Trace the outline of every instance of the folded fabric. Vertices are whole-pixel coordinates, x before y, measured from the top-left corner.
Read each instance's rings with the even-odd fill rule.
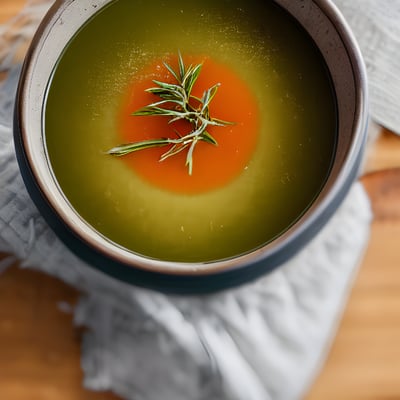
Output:
[[[400,2],[396,0],[377,1],[373,0],[333,0],[343,14],[352,29],[359,44],[367,67],[370,93],[371,115],[375,121],[400,135],[400,115],[399,111],[400,101],[400,80],[399,76],[400,66]]]

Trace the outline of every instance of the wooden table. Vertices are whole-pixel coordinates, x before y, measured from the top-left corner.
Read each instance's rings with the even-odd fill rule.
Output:
[[[382,129],[381,134],[368,153],[365,171],[362,180],[370,196],[375,216],[373,221],[370,242],[355,283],[334,343],[322,372],[304,400],[400,400],[400,137]],[[117,400],[116,396],[109,393],[93,393],[82,389],[82,373],[80,367],[80,332],[73,328],[72,316],[59,311],[58,302],[76,303],[79,293],[61,282],[37,272],[19,269],[15,264],[0,277],[0,400]],[[24,0],[0,0],[0,23],[5,21],[22,7]]]

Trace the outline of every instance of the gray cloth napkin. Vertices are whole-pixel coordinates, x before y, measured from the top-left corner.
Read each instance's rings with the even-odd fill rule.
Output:
[[[370,107],[371,115],[375,121],[400,135],[400,79],[399,75],[400,67],[400,0],[333,0],[339,8],[351,27],[360,46],[367,67],[370,93]]]
[[[50,3],[37,1],[29,4],[15,22],[23,24],[18,34],[7,38],[7,26],[0,26],[0,71],[9,70],[8,79],[0,86],[0,251],[11,255],[0,262],[0,270],[17,258],[23,267],[35,268],[57,277],[81,290],[81,301],[74,310],[76,324],[89,327],[82,344],[82,363],[85,387],[96,390],[112,390],[127,400],[294,400],[302,397],[320,369],[333,337],[358,265],[368,240],[371,216],[368,198],[360,184],[356,183],[341,207],[325,228],[305,249],[279,269],[251,284],[218,294],[186,298],[166,295],[126,285],[100,273],[86,265],[67,250],[48,227],[30,200],[18,171],[12,140],[12,106],[20,68],[11,61],[21,42],[29,36]],[[375,60],[374,37],[384,38],[387,52],[397,46],[400,35],[397,27],[399,2],[388,1],[378,7],[377,2],[364,0],[338,1],[338,5],[343,7],[361,42],[371,75],[372,116],[393,129],[399,128],[398,115],[393,111],[399,104],[399,77],[389,75],[399,67],[399,51],[391,57],[379,44],[381,59]],[[370,24],[385,19],[385,31],[379,23]],[[381,94],[389,92],[398,94],[388,98]],[[372,17],[370,12],[379,13]]]

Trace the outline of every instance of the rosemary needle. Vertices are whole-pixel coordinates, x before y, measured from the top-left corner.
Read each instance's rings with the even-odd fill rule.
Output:
[[[201,71],[202,64],[185,66],[181,54],[178,52],[178,71],[174,70],[168,63],[162,63],[175,79],[177,83],[169,83],[153,80],[157,86],[147,89],[145,91],[156,95],[161,99],[134,112],[132,116],[162,116],[169,117],[169,124],[179,120],[187,120],[191,125],[192,129],[187,135],[181,135],[177,132],[177,138],[166,138],[152,139],[119,145],[111,149],[106,153],[116,156],[122,156],[137,151],[153,147],[169,146],[168,150],[160,156],[160,162],[185,150],[186,150],[186,164],[189,175],[192,175],[193,165],[193,155],[196,144],[201,141],[217,146],[217,141],[207,130],[209,126],[226,126],[234,123],[210,117],[209,106],[219,87],[219,82],[205,91],[201,98],[191,95],[192,90]]]

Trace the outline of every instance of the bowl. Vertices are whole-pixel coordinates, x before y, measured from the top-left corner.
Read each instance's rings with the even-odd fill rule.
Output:
[[[209,256],[203,260],[190,249],[187,259],[162,258],[135,251],[110,238],[77,210],[55,173],[46,135],[46,105],[51,97],[52,83],[62,60],[74,39],[85,34],[86,27],[100,20],[98,16],[110,13],[124,0],[69,0],[55,2],[41,24],[32,42],[23,66],[15,103],[14,130],[16,154],[23,179],[32,199],[48,223],[64,243],[83,260],[95,268],[125,282],[167,292],[189,294],[213,292],[240,285],[264,275],[291,258],[307,244],[329,220],[339,206],[357,177],[364,151],[367,132],[367,82],[365,68],[358,46],[345,20],[330,0],[278,0],[261,2],[277,12],[306,37],[310,47],[315,49],[323,62],[334,97],[335,136],[331,161],[321,160],[329,167],[326,176],[312,199],[287,227],[271,238],[245,251],[241,250],[235,254],[233,242],[231,255],[213,258]],[[259,2],[244,2],[250,5],[244,21],[257,20],[258,35],[264,35],[257,41],[266,47],[274,34],[280,36],[278,47],[286,49],[295,36],[288,36],[285,23],[278,22],[274,31],[268,31],[267,26],[251,5]],[[168,8],[186,17],[180,20],[181,37],[191,27],[183,25],[190,19],[190,12],[201,12],[192,3],[176,1]],[[122,39],[112,31],[124,23],[114,20],[112,27],[100,27],[96,34],[102,37],[100,32],[109,32],[102,40],[116,40],[115,58],[120,57]],[[232,4],[223,0],[213,3],[205,2],[199,6],[214,10],[213,18],[221,12],[220,26]],[[77,72],[89,67],[82,60],[97,49],[89,44],[78,52],[75,62]],[[230,38],[249,37],[233,24],[224,26]],[[217,53],[223,57],[232,52],[253,46],[246,38],[245,45],[225,49],[221,46]],[[144,6],[139,0],[124,4],[145,21],[140,15]],[[161,27],[170,12],[166,9],[157,13]],[[300,65],[306,57],[295,45],[292,51],[296,52]],[[161,242],[166,235],[161,227],[153,227]],[[188,48],[197,40],[194,34],[181,45]],[[152,29],[142,29],[139,33],[145,37],[154,33],[155,21]],[[159,51],[159,41],[149,38],[153,52]],[[138,60],[147,57],[147,53],[135,50],[134,55]],[[268,85],[263,77],[262,84],[254,88],[262,93]],[[279,97],[280,102],[294,102],[288,95]],[[232,13],[245,13],[237,0],[237,5]],[[268,76],[280,76],[274,65]],[[275,165],[283,163],[284,154],[280,152]],[[65,88],[75,84],[66,80],[60,80]],[[110,82],[94,83],[104,90]],[[252,68],[244,58],[243,71]],[[258,207],[268,207],[262,197]],[[296,73],[299,82],[303,79],[302,73]],[[308,86],[313,93],[318,85]],[[320,136],[328,134],[319,128]],[[297,189],[298,197],[301,197],[302,189]],[[263,119],[268,111],[259,113]],[[160,10],[166,6],[158,2]],[[326,111],[322,108],[317,112],[322,114]],[[293,63],[287,62],[288,66],[293,69]],[[246,214],[239,217],[245,221]],[[235,198],[230,204],[238,203]]]

